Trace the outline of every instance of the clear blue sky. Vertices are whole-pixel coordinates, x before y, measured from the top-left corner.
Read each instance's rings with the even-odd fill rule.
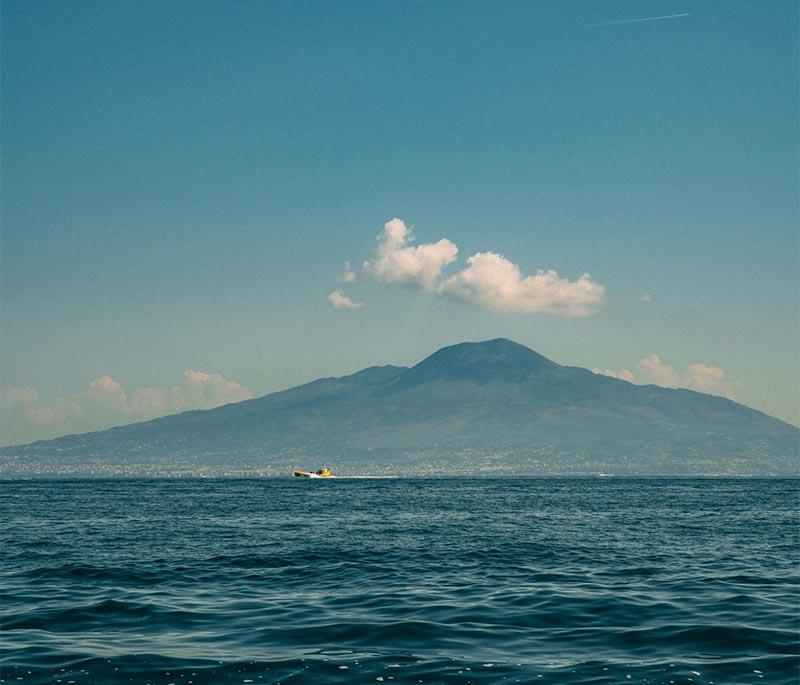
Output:
[[[90,382],[109,375],[131,399],[135,388],[183,386],[187,369],[219,374],[256,394],[381,363],[412,364],[444,344],[502,336],[522,342],[562,364],[630,371],[652,353],[682,375],[694,363],[719,368],[737,400],[798,423],[798,3],[653,2],[64,2],[4,1],[2,6],[2,386],[36,391],[7,402],[3,441],[18,441],[124,421],[93,416],[57,418],[59,403],[80,402]],[[394,216],[406,221],[421,244],[449,238],[460,250],[441,278],[454,274],[474,252],[500,252],[526,275],[548,268],[573,282],[586,272],[606,290],[593,315],[572,317],[489,309],[420,288],[387,285],[361,272],[385,223]],[[326,298],[337,289],[364,307],[334,310]],[[335,283],[348,259],[360,274],[357,284]],[[47,407],[33,419],[23,410]]]

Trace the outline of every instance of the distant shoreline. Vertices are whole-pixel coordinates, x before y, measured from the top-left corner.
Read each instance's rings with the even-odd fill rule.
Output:
[[[633,480],[800,480],[800,474],[790,475],[652,475],[601,475],[583,474],[489,475],[451,474],[445,475],[340,476],[333,479],[320,479],[324,482],[367,480],[422,480],[427,481],[446,480]],[[37,482],[98,482],[167,481],[247,481],[260,480],[301,482],[305,484],[307,480],[281,475],[192,476],[149,476],[145,475],[129,476],[43,476],[30,477],[0,477],[0,486],[4,483]]]

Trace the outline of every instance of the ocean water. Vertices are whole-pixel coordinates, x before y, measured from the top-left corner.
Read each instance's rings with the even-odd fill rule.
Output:
[[[229,480],[7,481],[0,484],[2,525],[1,680],[8,683],[387,683],[798,683],[799,480],[718,479],[481,479],[313,480],[287,479]]]

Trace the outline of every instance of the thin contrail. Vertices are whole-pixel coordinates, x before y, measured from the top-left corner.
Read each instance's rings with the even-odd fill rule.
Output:
[[[681,13],[679,14],[668,15],[649,17],[632,19],[592,24],[592,26],[606,26],[627,24],[645,22],[678,18],[682,17],[691,16],[691,13]]]

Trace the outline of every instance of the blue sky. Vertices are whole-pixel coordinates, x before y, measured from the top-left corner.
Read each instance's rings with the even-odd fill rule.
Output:
[[[725,394],[798,424],[798,9],[795,2],[445,2],[95,3],[7,1],[2,5],[2,384],[6,394],[2,441],[16,442],[135,420],[167,411],[215,404],[381,363],[412,364],[444,344],[502,336],[517,340],[561,363],[631,374],[637,382],[657,381]],[[493,307],[486,294],[442,287],[476,253],[499,254],[526,276],[553,269],[568,287],[588,272],[603,296],[578,315]],[[417,239],[403,247],[449,240],[459,251],[427,285],[364,268],[386,223],[397,216]],[[364,307],[334,310],[327,297],[336,290]],[[358,274],[357,283],[337,283],[347,260]]]

